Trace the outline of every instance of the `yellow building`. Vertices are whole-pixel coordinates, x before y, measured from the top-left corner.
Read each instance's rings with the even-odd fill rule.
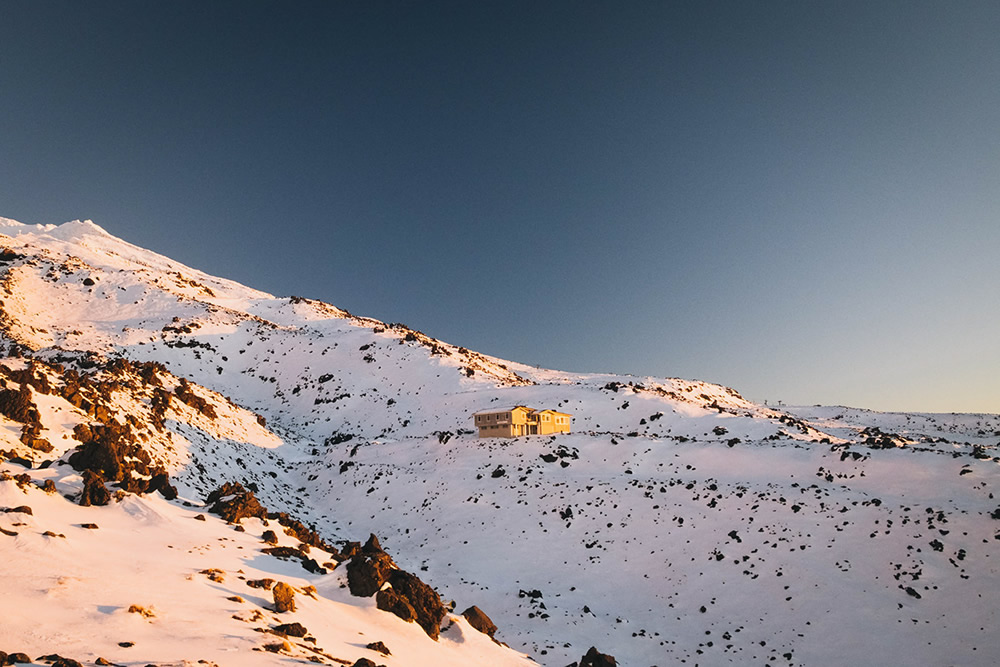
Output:
[[[542,435],[554,433],[569,433],[572,415],[548,409],[539,411],[526,406],[514,406],[476,412],[473,416],[480,438],[493,437],[511,438],[527,435]]]

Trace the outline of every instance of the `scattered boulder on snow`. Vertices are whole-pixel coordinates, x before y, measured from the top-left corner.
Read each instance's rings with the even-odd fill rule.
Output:
[[[376,641],[368,644],[366,646],[367,649],[375,651],[384,655],[391,655],[391,652],[388,648],[384,643],[380,641]]]
[[[273,598],[276,612],[291,612],[295,611],[294,590],[291,586],[283,582],[278,582],[272,590]]]
[[[297,560],[306,571],[316,574],[324,574],[328,571],[315,560],[307,556],[302,550],[296,548],[279,546],[262,549],[263,552],[284,560]]]
[[[601,653],[595,647],[591,647],[580,661],[579,667],[617,667],[616,659],[613,656]]]
[[[209,494],[205,504],[211,504],[209,512],[216,514],[230,523],[236,523],[245,518],[251,517],[266,518],[267,512],[256,498],[253,492],[246,489],[238,482],[227,482]]]
[[[81,663],[73,659],[64,657],[57,654],[50,654],[38,658],[35,662],[44,662],[49,663],[53,667],[82,667]]]
[[[279,635],[300,638],[305,637],[308,633],[307,629],[301,624],[297,622],[279,625],[272,629],[272,632]]]
[[[498,629],[492,621],[481,609],[476,606],[472,606],[462,612],[462,616],[466,619],[473,628],[492,638]]]
[[[371,660],[367,658],[360,658],[354,663],[352,667],[377,667],[376,663]]]

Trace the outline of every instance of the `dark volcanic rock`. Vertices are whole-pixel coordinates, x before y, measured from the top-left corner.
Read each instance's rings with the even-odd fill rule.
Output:
[[[305,637],[308,632],[306,628],[298,622],[279,625],[272,629],[273,632],[280,635],[300,638]]]
[[[379,590],[376,596],[376,605],[378,609],[389,612],[408,622],[412,622],[417,620],[417,612],[407,599],[391,588]]]
[[[380,641],[376,641],[368,644],[366,646],[367,649],[375,651],[384,655],[391,655],[391,652],[388,648],[384,643]]]
[[[493,638],[498,628],[484,612],[476,606],[471,606],[461,614],[469,623],[475,629]]]
[[[377,592],[389,578],[390,572],[397,568],[392,559],[381,548],[377,538],[372,534],[364,546],[359,549],[347,564],[348,585],[352,595],[362,597],[369,597]]]
[[[303,568],[312,573],[319,574],[326,574],[327,570],[321,566],[318,562],[304,554],[301,550],[291,547],[271,547],[262,549],[263,552],[285,560],[291,559],[299,561]]]
[[[617,667],[616,659],[612,656],[598,652],[596,647],[591,647],[581,660],[579,667]]]
[[[8,654],[4,662],[5,665],[24,664],[29,664],[32,662],[31,658],[24,653],[18,652],[14,653]]]
[[[111,499],[111,495],[105,486],[104,480],[100,474],[88,469],[83,471],[84,488],[78,504],[84,506],[98,505],[99,506],[107,505]]]
[[[81,663],[73,659],[64,657],[57,654],[43,656],[38,658],[37,662],[47,662],[51,664],[51,667],[83,667]]]
[[[439,596],[433,589],[414,575],[402,570],[395,570],[390,573],[389,580],[393,592],[406,601],[416,614],[416,623],[433,639],[437,639],[440,632],[440,625],[446,613],[446,609]]]
[[[220,516],[228,522],[235,523],[244,518],[253,517],[265,519],[267,515],[266,511],[256,498],[252,491],[247,490],[238,482],[227,482],[211,493],[206,500],[206,504],[212,504],[209,511]]]
[[[169,477],[162,467],[154,465],[149,453],[141,447],[129,425],[110,420],[108,424],[79,424],[74,430],[74,437],[82,443],[68,460],[74,469],[81,472],[89,470],[98,474],[107,482],[118,482],[118,486],[127,492],[140,493],[159,491],[168,499],[176,499],[176,489],[169,484]]]
[[[371,660],[367,658],[360,658],[354,663],[352,667],[377,667],[375,663]]]

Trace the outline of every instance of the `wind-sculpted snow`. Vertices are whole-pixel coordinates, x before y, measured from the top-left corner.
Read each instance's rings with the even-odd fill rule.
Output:
[[[90,222],[34,229],[12,223],[0,228],[0,321],[8,355],[2,396],[7,457],[35,461],[30,485],[52,478],[63,492],[79,493],[82,481],[58,462],[40,471],[36,464],[73,454],[77,425],[112,420],[126,422],[184,499],[197,507],[224,482],[240,482],[270,509],[288,512],[331,541],[358,540],[373,532],[396,561],[458,606],[483,608],[498,627],[495,638],[553,667],[577,661],[592,645],[626,665],[844,665],[867,664],[993,665],[1000,661],[1000,646],[993,637],[1000,601],[1000,499],[996,498],[1000,421],[997,415],[888,414],[841,407],[783,408],[756,405],[727,387],[691,380],[557,372],[489,357],[397,325],[360,317],[313,299],[275,297],[198,272],[109,236]],[[573,415],[572,433],[507,440],[476,438],[471,413],[497,405],[547,406]],[[145,502],[161,515],[195,511],[152,495],[127,495],[101,512]],[[344,576],[340,568],[307,578],[318,589],[317,605],[334,599]],[[264,577],[256,557],[212,567]],[[54,391],[22,390],[28,368],[48,378]],[[79,397],[64,388],[69,371],[89,374]],[[433,650],[406,664],[438,664]],[[467,657],[467,664],[502,664],[488,659]]]

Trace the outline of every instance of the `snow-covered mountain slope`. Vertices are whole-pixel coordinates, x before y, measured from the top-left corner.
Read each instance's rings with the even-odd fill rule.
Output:
[[[0,359],[10,402],[26,383],[38,417],[4,410],[1,450],[37,461],[67,458],[86,439],[77,424],[126,423],[151,461],[127,479],[153,479],[157,470],[168,472],[181,497],[172,503],[146,493],[94,511],[126,513],[126,504],[155,504],[157,513],[181,518],[223,482],[251,484],[264,505],[310,523],[328,540],[360,540],[373,531],[397,561],[463,608],[475,603],[501,626],[495,637],[544,665],[565,666],[594,645],[627,665],[705,664],[896,664],[903,650],[910,665],[993,665],[1000,657],[993,631],[1000,605],[1000,500],[996,499],[999,416],[888,414],[845,408],[775,408],[753,404],[729,388],[692,380],[559,373],[489,357],[393,324],[358,317],[316,300],[268,295],[194,270],[111,236],[89,221],[41,227],[0,220],[0,325],[12,358]],[[573,434],[477,440],[470,415],[477,410],[516,403],[572,413]],[[322,592],[340,587],[343,567],[311,578],[322,606],[342,599]],[[42,482],[48,474],[80,487],[79,476],[58,464],[25,473]],[[518,664],[514,650],[498,658],[461,654],[468,664]],[[150,583],[191,567],[187,561],[165,559]],[[84,511],[53,495],[53,517]],[[432,658],[396,658],[385,664],[431,664]],[[250,566],[220,557],[227,573]],[[150,652],[135,660],[167,660],[166,654]]]

